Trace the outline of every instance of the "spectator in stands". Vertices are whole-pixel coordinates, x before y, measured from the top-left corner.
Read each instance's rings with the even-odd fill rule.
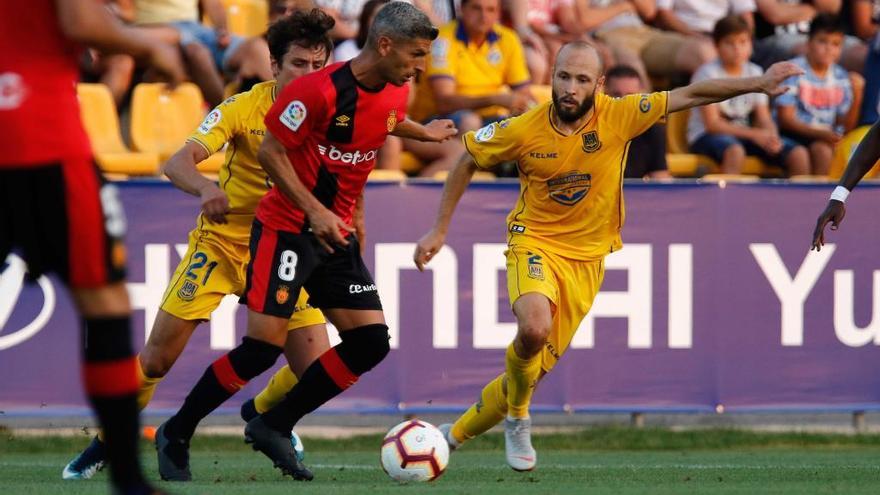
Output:
[[[311,0],[268,0],[269,6],[269,26],[280,18],[291,14],[297,10],[309,11],[317,5]]]
[[[859,125],[870,125],[879,120],[880,120],[880,35],[876,35],[872,43],[871,42],[870,50],[865,62],[864,72],[865,76],[865,83],[864,96],[859,119]]]
[[[86,82],[96,82],[104,84],[109,88],[117,108],[121,108],[124,101],[131,87],[135,68],[135,59],[129,55],[120,53],[114,54],[103,54],[93,49],[89,49],[84,52],[80,68],[81,72],[81,81]],[[134,20],[134,7],[130,0],[105,0],[103,5],[118,19],[127,25]]]
[[[438,38],[433,42],[425,73],[421,74],[416,100],[410,111],[414,120],[422,120],[439,115],[453,120],[461,133],[476,129],[487,123],[521,113],[534,103],[529,88],[530,77],[527,69],[520,39],[514,31],[499,24],[500,10],[499,0],[463,0],[460,18],[441,27]]]
[[[840,15],[842,2],[838,0],[756,0],[755,33],[756,40],[753,61],[766,68],[776,62],[786,60],[805,53],[810,22],[818,14]],[[861,70],[867,52],[866,45],[855,36],[845,36],[844,46],[841,64],[852,70]]]
[[[200,88],[207,102],[212,106],[218,105],[224,98],[224,81],[221,70],[233,74],[236,79],[256,78],[266,80],[273,78],[267,44],[262,37],[247,39],[231,35],[227,30],[225,7],[221,0],[136,0],[135,22],[139,25],[156,28],[172,28],[179,36],[179,41],[191,78]],[[202,24],[199,17],[200,6],[210,20],[212,27]]]
[[[358,23],[359,28],[355,37],[347,40],[337,45],[333,53],[333,59],[336,61],[347,61],[355,57],[362,49],[366,43],[368,31],[374,17],[379,8],[392,0],[368,0],[363,6]]]
[[[845,3],[844,7],[849,9],[849,17],[853,34],[865,42],[870,43],[878,32],[878,24],[880,24],[880,0],[851,0]],[[868,75],[866,70],[865,75]]]
[[[670,178],[666,158],[666,124],[655,124],[642,134],[632,140],[628,153],[625,171],[625,178]],[[605,72],[605,93],[614,97],[619,97],[636,93],[642,93],[646,92],[646,87],[639,73],[632,67],[624,65],[618,65],[612,67]]]
[[[748,23],[750,27],[754,26],[753,12],[755,11],[755,0],[657,0],[657,24],[662,28],[690,36],[710,36],[716,23],[722,18],[731,14],[741,15]]]
[[[794,89],[778,97],[775,102],[779,126],[783,134],[803,144],[809,150],[812,174],[824,175],[828,172],[835,145],[842,139],[843,135],[856,125],[864,87],[864,79],[856,73],[849,73],[837,64],[841,54],[844,36],[844,28],[838,17],[821,14],[815,17],[810,26],[806,55],[791,60],[805,71],[803,75],[794,77],[785,83]]]
[[[688,124],[688,141],[692,152],[708,156],[720,164],[723,173],[736,174],[741,172],[746,156],[754,156],[769,164],[784,168],[789,175],[804,175],[809,173],[809,157],[805,147],[790,139],[781,137],[772,117],[767,95],[759,93],[749,93],[718,103],[700,107],[691,112]],[[733,15],[720,19],[712,32],[719,58],[703,66],[694,74],[692,82],[718,78],[739,77],[756,77],[763,74],[763,70],[756,64],[749,62],[752,52],[751,27],[741,16]]]
[[[596,38],[608,45],[618,63],[629,65],[637,70],[643,79],[649,75],[668,78],[678,72],[685,73],[688,77],[699,67],[716,56],[710,40],[699,37],[689,37],[673,32],[666,32],[646,25],[654,20],[657,12],[655,0],[580,0],[580,18],[584,29],[592,31]]]

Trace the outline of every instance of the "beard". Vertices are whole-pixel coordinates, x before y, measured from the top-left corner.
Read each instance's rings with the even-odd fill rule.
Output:
[[[557,115],[562,122],[571,123],[577,121],[593,108],[595,92],[586,98],[573,110],[565,110],[560,104],[560,100],[555,90],[552,90],[552,99]]]

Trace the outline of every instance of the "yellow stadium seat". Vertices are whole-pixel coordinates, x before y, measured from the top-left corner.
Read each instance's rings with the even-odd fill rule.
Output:
[[[538,105],[552,100],[552,87],[549,85],[530,85],[530,90]]]
[[[82,83],[77,85],[77,93],[80,105],[81,118],[90,140],[97,161],[102,170],[107,173],[131,175],[157,175],[159,168],[159,155],[151,152],[132,152],[124,144],[121,136],[117,110],[110,90],[104,84],[88,84]]]
[[[867,133],[871,126],[862,126],[851,131],[845,135],[835,148],[829,172],[829,177],[835,179],[839,179],[842,175],[849,160],[861,141]],[[865,177],[870,178],[876,177],[880,171],[880,161],[878,161]]]
[[[201,173],[217,174],[225,161],[225,152],[221,150],[208,157],[208,158],[197,164],[197,168]]]
[[[165,160],[183,145],[188,135],[199,126],[205,115],[205,105],[200,90],[193,83],[183,83],[170,92],[163,83],[143,83],[137,85],[133,92],[131,106],[131,136],[133,146],[140,151],[159,153],[160,160]]]
[[[666,155],[668,171],[675,177],[695,177],[700,175],[700,165],[697,155],[684,153],[671,153]]]
[[[375,169],[370,172],[368,179],[370,181],[401,181],[407,178],[406,174],[400,170]]]
[[[401,170],[408,175],[417,175],[424,166],[420,159],[410,152],[405,151],[400,154],[400,162]]]
[[[266,32],[269,18],[268,0],[221,0],[226,7],[227,21],[228,28],[230,33],[246,37],[260,36]]]

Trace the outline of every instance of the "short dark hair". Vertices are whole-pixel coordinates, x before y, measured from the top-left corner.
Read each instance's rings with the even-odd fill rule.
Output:
[[[359,19],[359,29],[355,39],[357,47],[362,49],[366,44],[369,31],[370,18],[376,11],[378,9],[393,0],[368,0],[363,6]]]
[[[606,81],[613,79],[635,78],[641,81],[641,76],[636,69],[629,65],[619,64],[612,67],[606,71],[605,75]]]
[[[715,44],[719,43],[726,37],[743,33],[751,34],[752,32],[751,27],[744,17],[737,15],[728,15],[717,21],[712,32],[712,37]]]
[[[325,63],[332,53],[334,46],[329,34],[336,22],[333,18],[319,9],[315,8],[309,11],[299,10],[278,20],[269,26],[266,37],[271,57],[276,63],[280,65],[284,56],[289,51],[291,44],[307,48],[323,47],[325,51]]]
[[[820,33],[839,34],[845,34],[845,27],[840,17],[832,14],[819,14],[810,22],[809,37],[810,40]]]
[[[426,14],[411,4],[401,1],[393,1],[379,9],[369,30],[367,38],[367,45],[375,47],[378,39],[383,36],[396,40],[409,40],[420,39],[432,41],[436,39],[438,34],[438,29],[432,25],[430,20]]]

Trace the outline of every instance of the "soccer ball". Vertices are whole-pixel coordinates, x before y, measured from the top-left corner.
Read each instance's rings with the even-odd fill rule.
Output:
[[[389,431],[383,441],[381,448],[381,463],[384,470],[391,478],[399,482],[416,482],[431,481],[442,475],[447,466],[449,458],[449,450],[448,445],[442,433],[434,426],[424,421],[414,419],[398,424]]]

